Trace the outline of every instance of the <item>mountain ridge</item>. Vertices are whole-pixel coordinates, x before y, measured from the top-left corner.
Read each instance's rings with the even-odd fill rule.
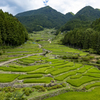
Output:
[[[32,32],[34,29],[35,31],[42,30],[44,28],[59,28],[64,24],[71,18],[74,16],[70,14],[72,13],[70,13],[67,17],[67,13],[66,16],[63,14],[48,6],[35,10],[28,11],[21,13],[17,14],[16,16],[19,20],[20,22],[26,26],[26,28]]]
[[[84,27],[84,28],[89,26],[92,22],[99,18],[100,18],[100,10],[96,9],[92,8],[94,7],[89,6],[85,6],[85,7],[78,11],[67,23],[60,27],[56,34],[58,34],[61,30],[61,32],[65,31],[69,31],[74,29],[75,28],[79,28]]]
[[[70,21],[71,21],[75,20],[77,23],[76,19],[77,20],[91,22],[98,18],[100,18],[100,10],[98,9],[94,9],[94,8],[90,6],[86,6],[80,10],[75,14],[74,14],[71,12],[65,14],[65,15],[57,11],[51,7],[50,6],[46,6],[36,10],[32,10],[20,13],[19,12],[16,16],[22,24],[24,24],[29,31],[29,27],[32,33],[33,29],[34,31],[43,30],[43,28],[57,28],[57,29],[61,27],[63,25]]]

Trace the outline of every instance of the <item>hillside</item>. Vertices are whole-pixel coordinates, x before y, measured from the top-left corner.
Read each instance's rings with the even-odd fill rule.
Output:
[[[76,18],[80,18],[80,20],[82,20],[86,21],[86,20],[93,21],[98,18],[100,18],[100,10],[98,9],[94,9],[94,8],[90,6],[87,6],[83,8],[79,11],[78,11],[74,17],[74,20]],[[78,16],[83,16],[84,19],[84,15],[85,16],[85,20],[81,18]]]
[[[100,18],[100,10],[98,9],[94,9],[94,8],[90,6],[87,6],[83,8],[74,15],[73,18],[72,18],[64,25],[58,30],[57,34],[60,32],[58,31],[63,31],[61,32],[66,31],[73,30],[74,28],[78,28],[81,27],[79,28],[83,27],[86,28],[84,27],[89,27],[90,24],[95,20],[99,18]]]
[[[1,47],[6,45],[9,46],[17,46],[23,44],[28,38],[28,34],[25,28],[26,27],[22,27],[24,26],[17,20],[19,19],[17,19],[12,15],[6,12],[4,13],[1,9],[0,11],[0,45]]]
[[[16,16],[22,24],[24,24],[28,30],[28,31],[32,32],[30,31],[33,31],[43,30],[43,28],[58,28],[62,26],[64,24],[71,18],[73,17],[72,13],[69,13],[65,15],[59,12],[48,6],[35,10],[28,11],[21,13],[17,14]]]
[[[63,35],[63,34],[58,35],[60,36],[55,37],[55,35],[51,33],[56,30],[52,29],[45,29],[42,31],[34,32],[29,34],[29,39],[26,43],[14,48],[6,49],[6,52],[1,55],[0,56],[0,100],[14,100],[14,98],[17,100],[41,100],[45,100],[46,98],[58,95],[63,94],[63,96],[58,97],[53,99],[53,98],[48,99],[51,100],[73,100],[73,96],[72,95],[76,96],[77,100],[99,100],[100,94],[99,96],[100,86],[100,70],[97,68],[100,68],[100,55],[93,55],[88,52],[84,52],[81,50],[68,47],[64,45],[59,44],[60,40]],[[91,93],[92,89],[96,90],[92,92]],[[83,98],[83,99],[78,98],[80,97]],[[84,99],[85,98],[89,98],[88,99]],[[99,62],[98,64],[96,63]]]
[[[62,43],[68,45],[75,47],[82,48],[80,49],[85,49],[85,50],[90,52],[91,53],[95,53],[100,54],[100,18],[98,19],[97,19],[94,21],[93,21],[91,25],[88,25],[90,26],[85,28],[83,27],[79,27],[75,28],[72,30],[68,32],[66,32],[66,33],[63,39],[62,38]]]

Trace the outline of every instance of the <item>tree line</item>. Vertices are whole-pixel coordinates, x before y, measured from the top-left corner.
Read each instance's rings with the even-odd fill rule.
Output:
[[[98,19],[92,23],[88,28],[81,28],[83,27],[79,28],[75,28],[72,30],[67,32],[62,40],[62,43],[66,45],[72,46],[84,49],[88,49],[92,50],[92,53],[96,53],[100,54],[100,19]]]
[[[4,13],[1,9],[0,11],[0,43],[1,47],[3,45],[11,46],[15,46],[20,45],[26,41],[27,41],[28,37],[28,35],[27,31],[23,25],[18,21],[18,19],[13,16],[13,15],[6,12]]]

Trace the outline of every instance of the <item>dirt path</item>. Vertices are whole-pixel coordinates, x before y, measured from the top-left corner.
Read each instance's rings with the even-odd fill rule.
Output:
[[[39,48],[42,48],[42,45],[38,44]]]
[[[51,41],[52,40],[48,39],[49,43],[51,43]]]
[[[37,55],[35,54],[29,54],[29,55],[22,57],[14,59],[8,60],[10,61],[1,62],[0,65],[1,66],[5,64],[11,63],[11,62],[24,58],[28,58],[26,57]],[[44,53],[38,53],[36,54],[40,54],[40,55]]]
[[[30,57],[28,56],[33,56],[39,54],[39,55],[43,55],[45,53],[37,53],[35,54],[29,54],[26,56],[22,57],[9,60],[10,61],[1,62],[0,65],[1,66],[5,64],[7,64],[20,59]],[[38,44],[39,48],[42,48],[42,45]],[[45,51],[47,51],[46,49]]]

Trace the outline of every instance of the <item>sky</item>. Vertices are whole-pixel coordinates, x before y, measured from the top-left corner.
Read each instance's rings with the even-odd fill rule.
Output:
[[[99,8],[100,10],[100,0],[0,0],[0,10],[1,8],[4,12],[8,12],[14,15],[15,15],[22,12],[30,10],[35,10],[40,8],[43,7],[47,6],[47,5],[60,12],[64,14],[68,13],[69,12],[73,12],[75,14],[81,9],[86,6],[92,6],[94,8]]]

